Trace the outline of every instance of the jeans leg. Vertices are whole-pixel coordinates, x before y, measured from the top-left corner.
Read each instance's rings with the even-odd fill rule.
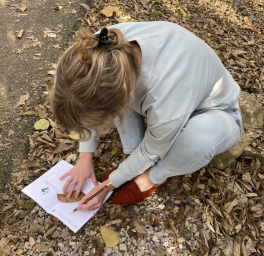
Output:
[[[125,154],[131,154],[139,145],[143,139],[145,133],[144,120],[143,116],[142,116],[135,111],[130,108],[127,107],[124,111],[124,119],[123,121],[125,125],[125,129],[124,131],[124,126],[119,122],[119,118],[118,117],[114,119],[114,121],[118,130],[121,140],[123,146],[123,150]]]
[[[209,163],[214,156],[226,151],[235,145],[240,136],[240,128],[233,117],[226,112],[219,110],[210,110],[194,116],[193,116],[182,130],[172,147],[165,157],[157,162],[157,164],[152,167],[149,173],[149,177],[152,182],[159,185],[169,177],[193,173]]]

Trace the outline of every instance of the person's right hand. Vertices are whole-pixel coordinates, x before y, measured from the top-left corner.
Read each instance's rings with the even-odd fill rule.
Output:
[[[70,176],[66,182],[62,190],[64,192],[66,191],[69,185],[70,185],[70,188],[67,195],[68,199],[70,197],[76,186],[77,186],[75,197],[78,197],[81,191],[83,185],[86,180],[86,179],[90,178],[95,186],[99,185],[98,184],[95,174],[94,170],[93,161],[93,153],[80,153],[79,160],[77,164],[69,171],[63,175],[59,178],[61,180],[68,176]],[[77,184],[69,184],[73,181]]]

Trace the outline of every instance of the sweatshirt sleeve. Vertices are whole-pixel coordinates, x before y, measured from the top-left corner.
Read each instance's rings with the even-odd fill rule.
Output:
[[[92,133],[91,138],[87,141],[80,141],[79,144],[79,152],[82,153],[95,152],[96,150],[96,142],[97,134],[95,130],[90,129],[90,130]]]
[[[186,115],[175,120],[168,122],[164,124],[159,124],[148,127],[145,133],[145,137],[140,144],[125,161],[122,162],[116,170],[109,175],[109,179],[114,187],[119,187],[124,183],[128,181],[141,174],[150,167],[154,165],[160,159],[164,158],[172,146],[181,130],[184,126],[188,120],[189,116],[190,115]]]

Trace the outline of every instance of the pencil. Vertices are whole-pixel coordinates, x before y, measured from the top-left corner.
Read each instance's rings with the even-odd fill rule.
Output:
[[[86,204],[90,201],[101,192],[108,187],[111,183],[110,181],[108,184],[103,187],[90,197],[85,201],[81,204]],[[74,209],[71,213],[71,214],[77,211],[78,209],[78,207]]]

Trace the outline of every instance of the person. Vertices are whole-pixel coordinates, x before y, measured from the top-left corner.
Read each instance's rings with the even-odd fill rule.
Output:
[[[72,43],[59,60],[51,96],[52,109],[58,124],[67,129],[77,132],[80,137],[79,151],[80,155],[78,163],[60,179],[67,178],[63,191],[69,187],[68,197],[76,189],[77,198],[86,179],[90,178],[95,185],[94,189],[81,200],[80,204],[105,185],[111,182],[110,186],[85,205],[80,205],[79,210],[93,210],[101,206],[108,192],[126,183],[111,202],[118,204],[132,204],[143,200],[155,190],[165,185],[169,177],[193,173],[209,163],[214,156],[231,148],[238,141],[242,127],[242,119],[238,101],[240,88],[212,49],[203,41],[185,28],[171,22],[156,21],[154,22],[139,22],[123,23],[104,28],[93,35],[87,28],[82,28]],[[93,164],[93,154],[96,150],[96,138],[98,133],[103,134],[111,131],[116,124],[125,154],[131,154],[118,167],[111,170],[100,185],[96,179]],[[147,129],[144,125],[144,118],[147,118]]]

